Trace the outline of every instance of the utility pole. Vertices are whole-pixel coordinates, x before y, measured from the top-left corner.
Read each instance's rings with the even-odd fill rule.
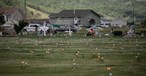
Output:
[[[74,8],[73,13],[75,17],[76,12],[75,7],[75,2],[73,2],[73,10]],[[75,0],[73,0],[73,1],[74,1]]]
[[[73,17],[74,15],[73,25],[77,24],[76,23],[76,12],[75,5],[75,1],[73,0]]]
[[[134,7],[134,1],[132,0],[130,0],[132,4],[133,10],[133,24],[135,24],[135,18]]]
[[[26,20],[27,13],[26,9],[27,11],[26,4],[26,0],[24,0],[24,6],[25,14],[25,18]]]

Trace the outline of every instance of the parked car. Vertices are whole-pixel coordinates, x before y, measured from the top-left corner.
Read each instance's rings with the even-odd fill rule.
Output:
[[[30,24],[26,26],[26,28],[25,26],[23,30],[27,32],[35,32],[38,28],[38,27],[42,26],[39,24]]]
[[[49,28],[47,25],[43,26],[45,25],[37,24],[31,24],[27,25],[25,28],[24,26],[23,33],[23,34],[27,33],[31,33],[43,31],[47,31]]]

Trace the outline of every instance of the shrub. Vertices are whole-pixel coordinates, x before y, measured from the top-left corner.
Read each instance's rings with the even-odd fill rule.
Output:
[[[19,21],[19,25],[15,24],[14,23],[14,28],[17,34],[19,34],[23,28],[27,25],[29,24],[27,22],[22,20],[23,21]]]
[[[0,26],[5,23],[4,17],[1,13],[0,16]]]

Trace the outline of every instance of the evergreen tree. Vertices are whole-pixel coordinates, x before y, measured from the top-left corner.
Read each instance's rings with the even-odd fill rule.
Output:
[[[0,26],[5,23],[4,17],[1,13],[0,16]]]
[[[143,23],[144,25],[145,27],[146,25],[146,18]]]

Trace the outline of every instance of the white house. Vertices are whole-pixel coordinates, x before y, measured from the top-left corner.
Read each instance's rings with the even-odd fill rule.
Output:
[[[50,21],[50,23],[61,25],[77,25],[75,24],[80,25],[89,25],[100,24],[100,18],[101,16],[99,14],[92,10],[79,9],[77,10],[62,10],[61,12],[57,13],[53,13],[49,15]]]

